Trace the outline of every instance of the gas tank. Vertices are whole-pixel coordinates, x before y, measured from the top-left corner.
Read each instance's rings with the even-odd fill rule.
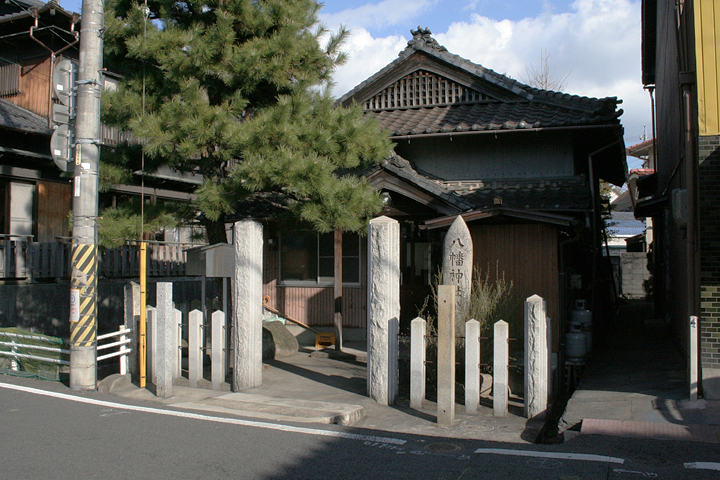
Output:
[[[566,334],[566,356],[570,359],[583,359],[587,354],[587,339],[585,333],[581,331],[577,332],[572,332],[572,331]]]
[[[571,313],[571,323],[580,323],[584,330],[588,330],[592,328],[592,312],[586,309],[586,301],[583,299],[578,299],[575,303],[575,309]]]

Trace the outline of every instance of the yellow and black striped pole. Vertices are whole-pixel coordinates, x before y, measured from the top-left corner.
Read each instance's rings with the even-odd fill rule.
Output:
[[[100,101],[102,86],[102,68],[104,17],[104,0],[82,0],[82,23],[80,33],[80,59],[77,82],[77,100],[75,138],[75,164],[73,194],[73,245],[71,283],[70,342],[70,387],[74,390],[95,390],[97,386],[97,279],[98,273],[97,264],[98,178],[100,154]]]
[[[71,376],[70,383],[73,388],[83,390],[96,388],[96,359],[97,325],[97,247],[93,244],[82,244],[78,243],[73,245],[72,260],[71,294],[70,335],[71,359]]]

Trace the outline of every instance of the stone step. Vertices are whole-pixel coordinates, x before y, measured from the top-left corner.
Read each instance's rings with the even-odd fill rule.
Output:
[[[255,394],[235,393],[214,397],[210,397],[197,402],[176,403],[172,406],[183,408],[230,413],[246,417],[305,423],[336,424],[350,426],[365,416],[363,406],[356,405],[271,397]]]

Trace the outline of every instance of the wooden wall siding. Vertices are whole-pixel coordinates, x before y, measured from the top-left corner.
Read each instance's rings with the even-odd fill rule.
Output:
[[[51,75],[50,70],[50,57],[45,58],[37,58],[21,61],[20,92],[16,95],[5,97],[5,99],[21,107],[31,111],[43,117],[48,117],[48,106],[51,84],[50,79]]]
[[[332,286],[326,287],[295,287],[278,285],[279,271],[279,252],[269,248],[266,240],[264,251],[263,296],[270,296],[268,305],[306,325],[313,326],[333,326],[334,306],[334,290]],[[343,287],[343,326],[348,327],[357,327],[364,328],[366,324],[367,283],[365,269],[363,265],[360,287]],[[363,259],[367,256],[363,245]]]
[[[38,181],[37,242],[54,242],[57,236],[69,236],[70,234],[68,227],[68,214],[72,207],[72,188],[70,183],[59,183],[44,181]]]
[[[8,64],[0,65],[0,96],[14,95],[20,93],[20,82],[21,68],[20,64],[10,63]]]
[[[559,351],[559,317],[558,312],[559,298],[557,230],[553,227],[542,225],[474,225],[469,225],[473,240],[474,265],[482,271],[482,276],[489,270],[491,279],[495,279],[496,267],[501,276],[504,271],[506,281],[513,281],[515,291],[523,300],[534,294],[540,295],[547,301],[547,315],[552,319],[553,337],[553,351]]]
[[[369,99],[364,104],[364,110],[372,110],[402,108],[422,106],[445,105],[463,103],[470,103],[490,99],[486,95],[438,75],[426,71],[418,70],[396,82]]]

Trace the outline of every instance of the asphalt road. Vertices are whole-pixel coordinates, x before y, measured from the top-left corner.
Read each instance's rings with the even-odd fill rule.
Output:
[[[719,479],[720,473],[720,448],[714,444],[641,440],[594,436],[581,436],[563,445],[522,445],[405,435],[335,426],[287,425],[171,409],[92,392],[76,393],[59,384],[0,376],[0,479],[118,479],[141,478],[166,479],[414,479],[548,479],[571,480],[617,479]]]

